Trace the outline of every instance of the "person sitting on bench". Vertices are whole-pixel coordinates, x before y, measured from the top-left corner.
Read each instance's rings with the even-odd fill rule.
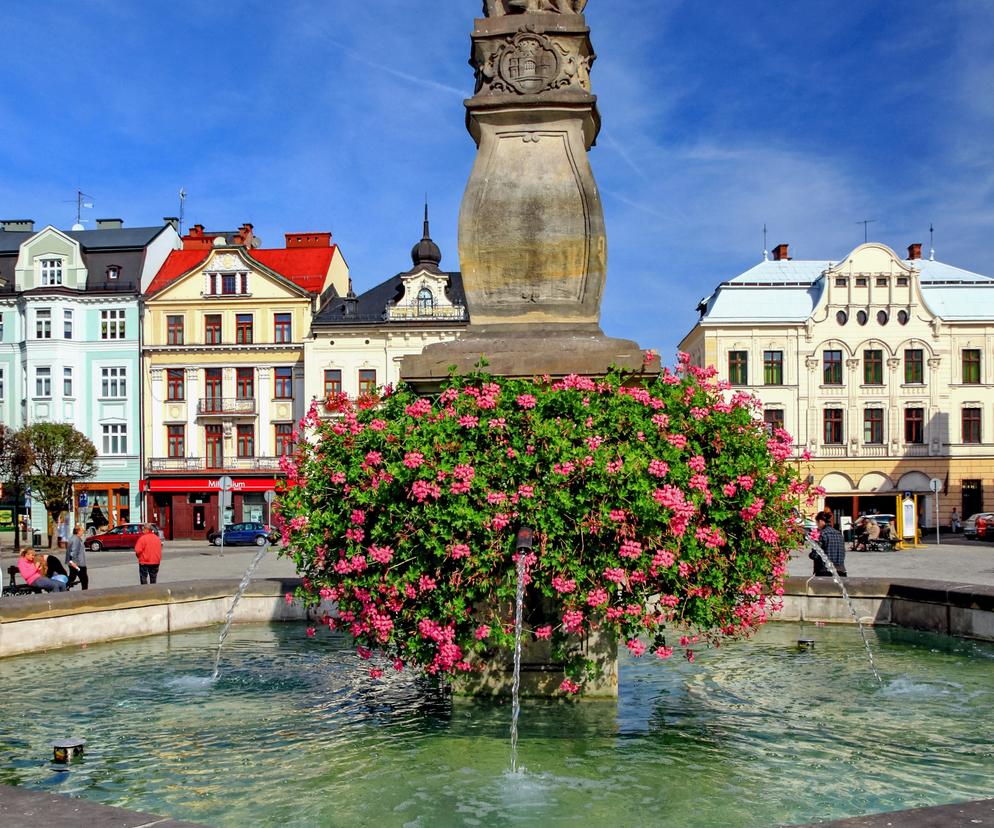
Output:
[[[43,575],[40,568],[36,562],[34,549],[28,548],[21,551],[17,566],[20,574],[27,584],[32,587],[38,589],[61,592],[66,590],[66,584]]]

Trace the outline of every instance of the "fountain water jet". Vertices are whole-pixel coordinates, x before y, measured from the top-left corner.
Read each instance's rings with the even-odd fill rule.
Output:
[[[219,637],[211,681],[216,681],[219,676],[219,663],[224,642],[230,630],[235,610],[241,598],[248,586],[255,570],[269,548],[269,540],[260,548],[247,570],[240,583],[227,612],[225,623]]]

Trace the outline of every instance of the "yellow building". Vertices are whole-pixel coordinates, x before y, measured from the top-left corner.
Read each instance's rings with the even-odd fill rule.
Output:
[[[169,538],[199,538],[219,523],[219,480],[224,474],[233,478],[233,500],[226,522],[268,521],[264,493],[273,488],[280,472],[279,457],[290,452],[295,425],[305,412],[304,377],[304,344],[318,300],[349,293],[348,268],[330,233],[287,233],[285,249],[263,249],[247,224],[234,233],[207,233],[197,224],[183,240],[185,249],[172,252],[148,288],[143,315],[143,439],[145,511],[148,518],[157,522]]]
[[[806,449],[812,458],[802,465],[826,491],[824,504],[849,517],[865,512],[894,513],[896,495],[907,491],[923,496],[926,526],[937,524],[931,480],[939,480],[939,524],[948,527],[954,507],[962,518],[994,507],[994,279],[921,257],[921,244],[910,245],[906,259],[882,244],[870,243],[859,246],[839,261],[792,261],[786,244],[777,246],[772,258],[721,284],[698,307],[702,317],[680,345],[696,365],[712,364],[733,387],[749,391],[761,398],[767,423],[782,426],[794,436],[798,458]]]

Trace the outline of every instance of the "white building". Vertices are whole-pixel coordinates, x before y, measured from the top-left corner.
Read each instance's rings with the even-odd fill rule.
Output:
[[[826,491],[825,504],[849,516],[865,511],[893,512],[895,494],[910,491],[927,496],[927,526],[937,522],[928,480],[940,479],[940,523],[947,526],[954,506],[963,518],[994,504],[994,278],[921,257],[921,245],[911,245],[906,260],[881,243],[862,244],[838,262],[790,260],[787,245],[779,245],[770,259],[721,284],[699,304],[700,320],[680,344],[696,365],[715,364],[721,377],[763,399],[766,421],[784,426],[795,438],[798,455],[806,448],[813,458],[802,465]]]

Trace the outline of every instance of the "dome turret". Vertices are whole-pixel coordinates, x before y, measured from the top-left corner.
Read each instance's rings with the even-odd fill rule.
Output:
[[[412,249],[411,254],[414,267],[425,265],[433,269],[437,269],[442,257],[440,249],[430,237],[429,229],[428,206],[426,201],[424,216],[423,237]]]

